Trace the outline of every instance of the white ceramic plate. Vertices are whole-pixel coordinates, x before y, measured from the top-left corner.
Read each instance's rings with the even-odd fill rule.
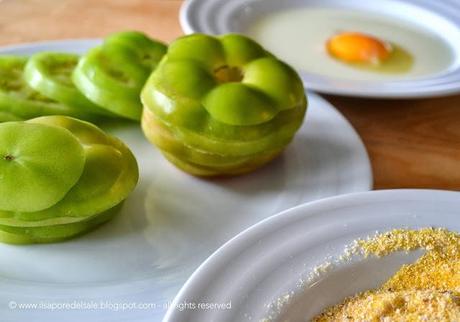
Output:
[[[243,232],[224,245],[201,265],[177,295],[163,322],[200,322],[204,321],[225,322],[235,322],[259,321],[271,316],[270,321],[308,321],[326,307],[360,291],[377,287],[397,270],[401,265],[415,260],[420,252],[396,254],[381,258],[361,259],[338,265],[313,283],[301,287],[297,286],[313,268],[343,253],[345,246],[357,238],[366,238],[377,230],[382,232],[395,228],[417,228],[437,226],[460,232],[459,212],[460,204],[460,192],[428,190],[383,190],[345,195],[326,199],[299,206],[267,219]],[[218,310],[187,309],[183,303],[192,303],[198,307],[200,303],[224,304]],[[280,310],[270,305],[287,300],[286,294],[290,297]]]
[[[20,246],[0,245],[0,321],[160,321],[166,310],[164,305],[173,298],[182,285],[199,264],[221,245],[240,231],[261,220],[282,210],[307,201],[344,193],[369,190],[372,185],[372,177],[368,158],[362,142],[350,125],[331,105],[316,95],[309,95],[309,109],[305,124],[283,156],[264,168],[252,174],[231,179],[206,181],[182,173],[167,162],[154,147],[145,140],[139,127],[133,124],[108,127],[109,131],[124,140],[134,152],[140,167],[140,184],[126,202],[120,214],[111,222],[83,237],[63,243],[46,245]],[[67,51],[80,53],[97,44],[98,40],[75,40],[32,44],[1,48],[0,54],[31,54],[38,51]],[[19,309],[18,304],[62,305],[76,301],[72,309]],[[78,305],[93,305],[97,308],[79,309]],[[7,307],[12,300],[12,309]]]
[[[439,36],[451,47],[454,57],[450,67],[443,72],[416,78],[404,80],[384,80],[380,81],[354,80],[345,80],[338,74],[336,78],[313,74],[303,70],[299,71],[306,88],[320,92],[352,96],[391,98],[413,98],[447,95],[460,92],[460,25],[460,4],[455,0],[434,1],[430,0],[391,0],[369,1],[351,0],[347,1],[337,0],[237,0],[186,0],[181,10],[180,19],[183,30],[187,33],[200,32],[214,34],[219,34],[231,32],[245,32],[250,24],[254,22],[257,18],[271,13],[294,8],[329,8],[357,10],[381,15],[421,28]]]

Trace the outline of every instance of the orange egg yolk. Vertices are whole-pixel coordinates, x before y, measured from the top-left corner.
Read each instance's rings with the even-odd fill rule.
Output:
[[[356,32],[343,32],[328,39],[326,46],[328,53],[336,58],[349,63],[362,63],[377,64],[387,59],[390,55],[392,50],[391,45],[372,36]]]

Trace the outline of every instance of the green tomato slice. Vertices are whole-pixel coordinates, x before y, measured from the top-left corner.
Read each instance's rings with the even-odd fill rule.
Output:
[[[227,34],[219,37],[224,50],[227,65],[241,67],[254,60],[270,55],[264,48],[254,41],[247,37],[237,34]]]
[[[241,82],[258,89],[267,95],[275,102],[278,109],[283,110],[289,109],[299,104],[300,101],[305,94],[303,84],[300,78],[294,70],[288,65],[272,57],[264,57],[266,58],[257,59],[244,66],[244,76]]]
[[[142,121],[143,131],[147,138],[158,147],[168,159],[179,167],[192,174],[206,175],[236,174],[246,172],[269,161],[286,147],[302,124],[307,106],[306,98],[301,80],[292,68],[280,61],[253,40],[241,35],[231,34],[215,37],[202,34],[194,34],[180,38],[171,44],[166,55],[149,78],[142,91],[141,98],[144,107]]]
[[[84,144],[86,161],[83,172],[79,181],[60,202],[53,207],[50,212],[46,211],[23,215],[28,219],[41,218],[48,218],[52,212],[67,216],[86,217],[110,208],[124,200],[135,187],[139,176],[136,159],[127,146],[117,138],[107,135],[97,127],[90,123],[74,119],[54,117],[42,117],[34,120],[37,122],[49,124],[58,124],[71,132]]]
[[[271,132],[266,132],[264,136],[257,137],[256,139],[229,139],[215,138],[202,133],[191,130],[187,128],[168,123],[157,117],[153,112],[146,108],[143,115],[142,122],[143,131],[147,138],[155,144],[158,139],[156,130],[160,124],[171,132],[171,136],[185,146],[195,150],[229,159],[238,158],[254,155],[266,151],[275,150],[284,147],[289,143],[296,132],[302,124],[305,111],[305,104],[296,108],[298,117],[286,122],[281,125],[276,127],[271,127]],[[164,146],[159,147],[164,149]]]
[[[121,207],[122,203],[108,210],[94,216],[93,216],[87,220],[80,221],[73,223],[36,227],[24,227],[0,225],[0,242],[12,244],[51,243],[66,240],[82,234],[94,229],[105,222],[109,220],[118,212]]]
[[[258,44],[245,36],[233,34],[216,37],[200,34],[194,34],[180,38],[171,44],[165,57],[146,83],[141,95],[142,103],[165,122],[172,125],[184,128],[188,131],[217,140],[256,140],[265,136],[290,122],[304,118],[299,112],[305,112],[303,105],[306,101],[302,82],[293,69],[268,53]]]
[[[133,74],[126,70],[128,65],[123,65],[117,64],[110,60],[110,56],[105,53],[102,47],[97,47],[92,49],[84,56],[80,59],[79,63],[74,71],[73,78],[74,83],[79,90],[90,100],[109,111],[117,115],[130,119],[137,120],[141,112],[141,108],[138,94],[142,85],[142,83],[133,76]]]
[[[141,115],[142,107],[139,96],[141,90],[146,80],[165,52],[166,46],[143,35],[135,32],[125,32],[109,36],[104,44],[91,50],[81,58],[73,74],[73,81],[77,87],[87,98],[103,108],[123,117],[134,120],[139,120]]]
[[[192,61],[198,63],[204,67],[207,71],[212,72],[218,67],[225,65],[225,54],[222,45],[218,39],[202,34],[193,34],[185,36],[179,38],[171,44],[168,49],[167,56],[169,61]]]
[[[180,158],[175,155],[162,151],[163,155],[173,164],[180,169],[190,174],[197,176],[207,177],[214,176],[232,176],[239,175],[251,172],[260,167],[266,164],[275,158],[281,151],[276,152],[272,154],[270,153],[265,154],[256,157],[243,164],[236,166],[227,166],[223,167],[214,165],[215,166],[205,166],[188,161]]]
[[[151,39],[143,33],[136,31],[126,31],[113,34],[107,37],[104,42],[104,46],[113,46],[119,49],[120,57],[126,61],[126,59],[133,58],[142,66],[147,73],[147,77],[153,69],[155,69],[159,62],[166,53],[167,47],[164,43]],[[121,56],[126,55],[126,58]]]
[[[120,203],[130,194],[135,187],[138,179],[138,170],[137,163],[133,155],[123,142],[106,134],[101,130],[90,123],[66,117],[56,116],[38,118],[30,121],[39,124],[66,130],[73,134],[84,148],[85,162],[83,171],[78,181],[60,201],[50,208],[33,212],[0,212],[0,225],[16,227],[39,227],[73,223],[85,220]]]
[[[25,67],[24,74],[25,79],[28,85],[35,90],[45,96],[52,99],[72,107],[85,113],[90,113],[109,116],[113,115],[90,101],[76,88],[72,81],[72,73],[78,62],[80,56],[73,54],[65,53],[41,52],[30,57]]]
[[[223,154],[213,153],[209,151],[204,151],[187,145],[176,136],[176,132],[160,120],[154,118],[152,114],[142,118],[142,127],[147,138],[161,150],[187,162],[216,169],[231,168],[237,168],[250,162],[255,159],[268,154],[272,155],[284,149],[288,141],[282,142],[286,144],[280,144],[273,150],[263,151],[254,154],[240,155],[231,154],[232,147],[225,143],[221,143],[227,147],[228,154]],[[239,148],[238,150],[232,152],[241,152]]]
[[[165,95],[163,86],[155,76],[148,81],[141,94],[143,103],[145,107],[143,114],[152,113],[165,123],[186,133],[193,133],[194,137],[212,141],[217,143],[216,149],[220,149],[219,145],[225,142],[243,144],[247,142],[257,141],[277,132],[283,130],[286,126],[298,128],[303,121],[306,109],[306,97],[302,96],[303,99],[294,108],[283,110],[276,114],[270,121],[259,124],[243,126],[225,124],[212,117],[203,106],[200,101],[181,96],[175,96],[169,91]],[[153,74],[156,75],[161,74],[161,67]],[[189,136],[185,136],[183,140],[188,140]],[[244,142],[240,142],[242,138]],[[192,137],[191,140],[195,141]]]
[[[58,102],[53,99],[43,95],[36,91],[27,84],[24,74],[24,69],[27,61],[27,57],[9,56],[0,56],[0,112],[11,114],[19,118],[27,119],[45,115],[65,115],[88,119],[92,119],[95,115]]]
[[[0,111],[0,123],[4,122],[15,121],[19,121],[24,120],[19,117],[15,115],[12,113],[8,112]]]
[[[124,169],[124,163],[123,156],[120,151],[113,147],[105,145],[94,145],[86,148],[86,162],[84,171],[79,181],[56,208],[67,208],[74,216],[87,216],[112,206],[127,197],[122,191],[127,188],[115,186]],[[112,188],[114,191],[110,193]]]
[[[203,101],[203,105],[212,118],[228,125],[241,126],[255,125],[265,123],[274,118],[279,112],[276,106],[269,97],[259,90],[241,83],[226,83],[215,88],[207,94]]]
[[[49,208],[61,200],[77,182],[82,174],[85,163],[85,154],[80,142],[67,130],[49,126],[24,122],[7,122],[0,125],[0,196],[0,210],[27,212],[38,211]]]
[[[45,116],[43,117],[35,118],[27,121],[30,123],[34,123],[47,125],[66,129],[72,133],[82,145],[87,146],[97,144],[110,145],[111,141],[109,137],[106,133],[96,126],[90,123],[81,120],[77,120],[73,118],[62,116]]]

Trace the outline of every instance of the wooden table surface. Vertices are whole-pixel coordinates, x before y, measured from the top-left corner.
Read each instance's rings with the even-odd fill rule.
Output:
[[[460,95],[448,97],[416,100],[381,100],[348,98],[332,96],[326,96],[346,117],[357,130],[365,144],[371,159],[374,176],[374,185],[376,189],[389,188],[432,188],[460,190]],[[178,12],[182,1],[176,0],[0,0],[0,45],[55,39],[102,37],[112,32],[129,29],[141,30],[159,39],[170,41],[182,34],[178,19]]]

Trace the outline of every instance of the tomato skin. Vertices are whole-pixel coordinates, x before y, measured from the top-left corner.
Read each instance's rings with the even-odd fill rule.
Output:
[[[139,32],[122,32],[108,36],[102,45],[92,49],[81,58],[73,74],[73,82],[82,93],[91,101],[109,111],[119,116],[134,120],[139,120],[142,112],[142,105],[139,98],[140,92],[147,78],[163,56],[166,51],[166,45],[151,39]]]

